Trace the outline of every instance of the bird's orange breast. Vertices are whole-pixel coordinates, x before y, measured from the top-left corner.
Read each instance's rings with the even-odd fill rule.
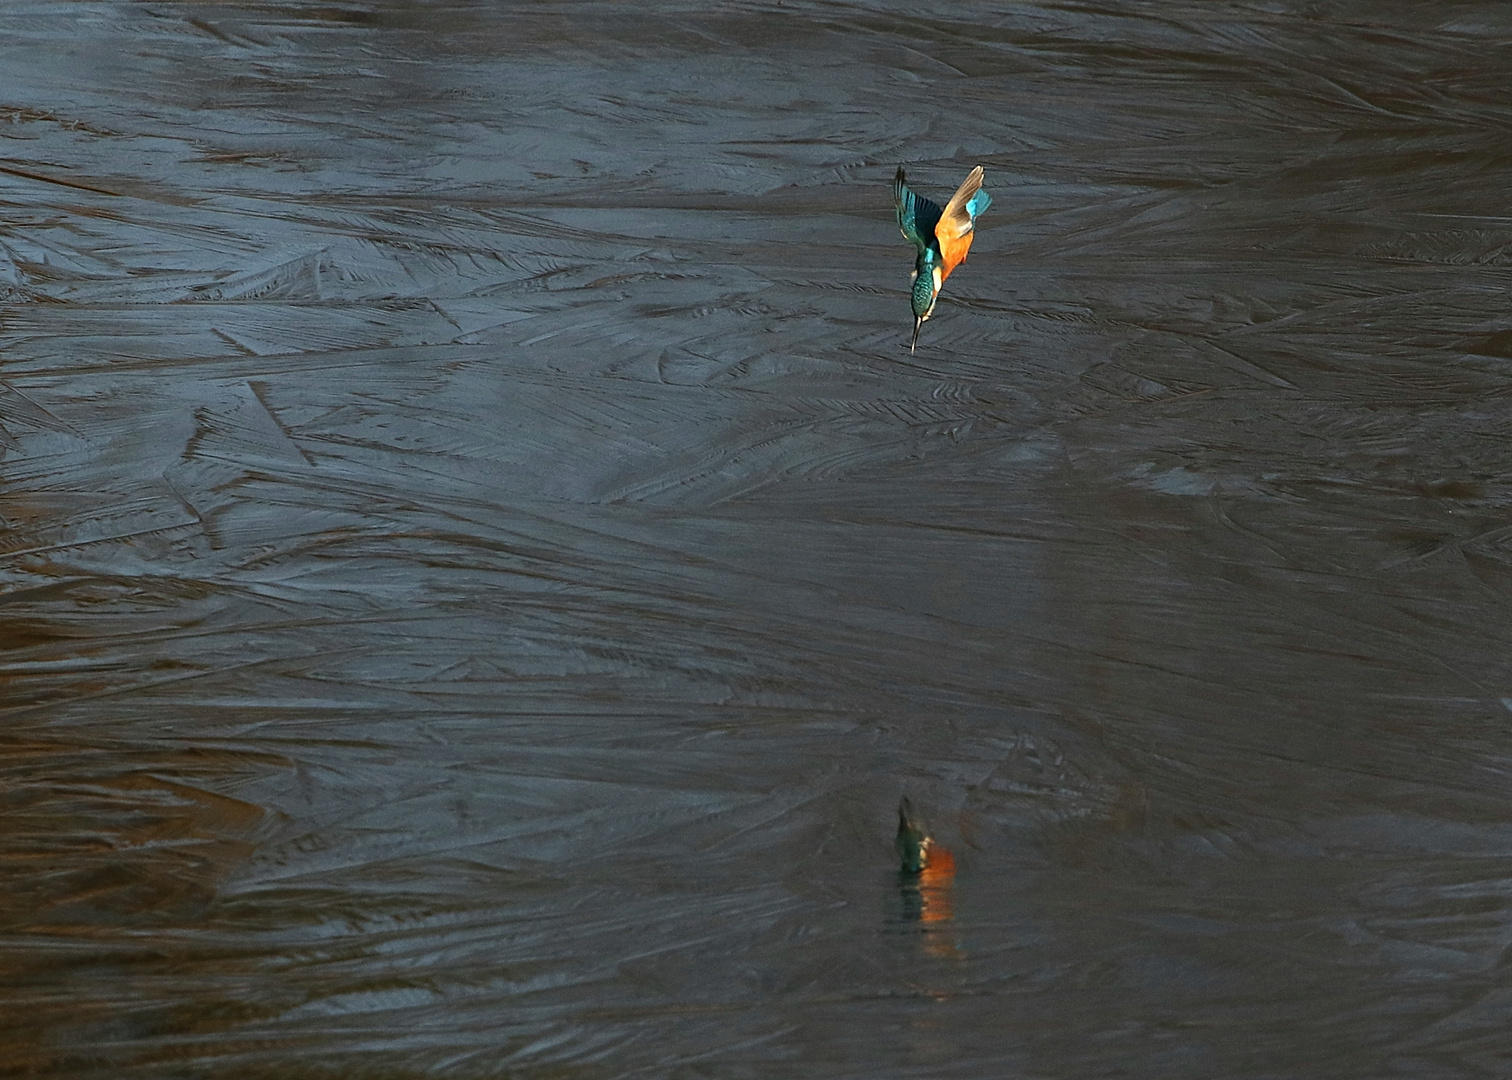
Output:
[[[939,237],[939,243],[942,259],[942,279],[947,278],[954,268],[965,261],[974,237],[974,231],[967,231],[964,235],[957,237]]]

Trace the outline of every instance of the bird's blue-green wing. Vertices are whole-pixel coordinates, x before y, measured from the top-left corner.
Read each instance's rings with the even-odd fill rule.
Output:
[[[915,194],[907,187],[904,169],[899,167],[893,184],[897,220],[901,233],[922,252],[935,245],[935,228],[941,216],[941,209],[931,201]]]
[[[965,203],[967,212],[973,221],[991,205],[991,198],[986,190],[979,190]]]

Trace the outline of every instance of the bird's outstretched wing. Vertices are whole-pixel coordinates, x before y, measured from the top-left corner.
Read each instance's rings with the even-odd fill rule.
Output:
[[[935,233],[941,250],[944,276],[965,260],[973,238],[975,218],[991,204],[990,195],[982,189],[984,169],[977,165],[959,187],[941,214]]]
[[[904,169],[898,167],[894,182],[895,205],[898,224],[905,238],[911,241],[922,253],[934,244],[936,224],[941,218],[941,210],[936,204],[914,193],[907,187]]]

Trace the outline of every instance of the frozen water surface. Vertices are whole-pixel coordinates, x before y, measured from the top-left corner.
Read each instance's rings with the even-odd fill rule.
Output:
[[[1512,1071],[1512,467],[1511,15],[1502,3],[898,3],[10,2],[0,8],[0,793],[0,1074],[102,1080],[379,1077],[1460,1078]],[[906,246],[890,217],[896,165],[937,200],[980,162],[995,203],[910,356]],[[954,875],[899,880],[890,837],[905,792],[955,855]]]

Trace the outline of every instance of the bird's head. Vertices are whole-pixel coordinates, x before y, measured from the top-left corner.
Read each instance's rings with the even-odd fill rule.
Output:
[[[918,256],[912,277],[911,304],[915,322],[911,351],[916,345],[920,327],[931,315],[943,281],[942,269],[932,250],[926,250]]]

